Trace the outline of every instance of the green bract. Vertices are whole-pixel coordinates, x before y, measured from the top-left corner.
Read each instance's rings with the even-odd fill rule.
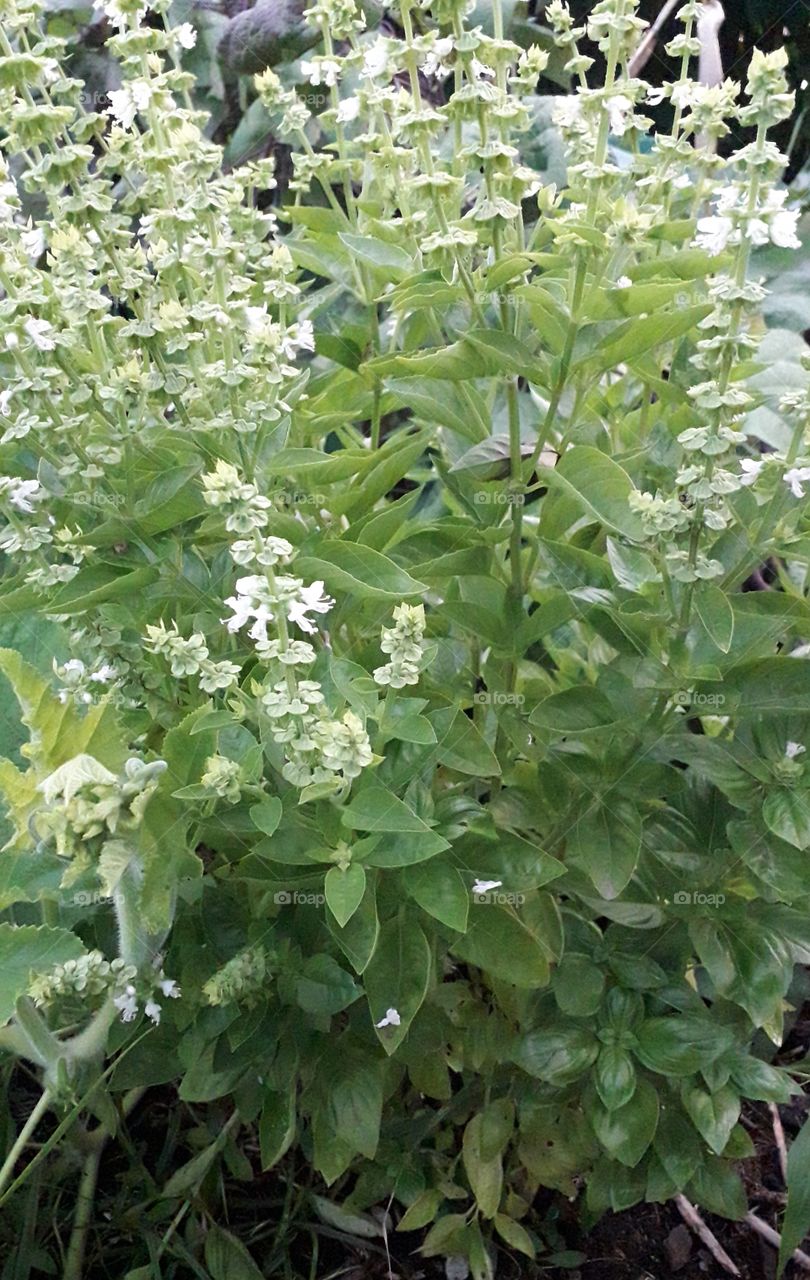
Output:
[[[810,479],[806,361],[793,360],[790,395],[762,390],[759,247],[797,248],[796,222],[767,130],[791,112],[781,53],[754,56],[746,86],[694,82],[696,4],[683,7],[679,80],[654,92],[627,68],[643,29],[631,0],[596,3],[586,31],[606,56],[606,82],[594,87],[567,8],[555,0],[544,12],[580,92],[553,100],[569,173],[559,190],[531,162],[545,52],[512,44],[493,0],[494,35],[469,25],[468,2],[402,0],[373,33],[353,0],[319,0],[304,15],[315,43],[301,62],[257,76],[255,105],[291,149],[290,179],[279,203],[270,159],[223,168],[180,61],[195,37],[138,0],[103,0],[122,80],[103,112],[88,112],[61,45],[27,3],[0,3],[0,339],[0,490],[3,620],[54,638],[52,681],[10,648],[0,654],[30,742],[0,767],[9,825],[0,865],[0,1048],[34,1064],[60,1117],[96,1116],[95,1152],[116,1128],[123,1089],[173,1081],[188,1104],[229,1099],[230,1125],[165,1188],[189,1200],[240,1127],[258,1123],[262,1167],[274,1166],[296,1141],[342,1208],[317,1202],[371,1231],[364,1209],[393,1201],[406,1229],[430,1228],[424,1252],[464,1256],[476,1278],[493,1275],[493,1235],[529,1256],[543,1246],[526,1213],[538,1186],[582,1193],[592,1214],[682,1192],[734,1217],[745,1203],[732,1160],[745,1152],[741,1100],[786,1100],[793,1080],[764,1060],[781,1044],[793,965],[810,960],[810,778],[804,756],[810,720],[807,483]],[[672,131],[651,136],[644,107],[657,95],[672,101]],[[716,142],[746,124],[754,139],[721,160]],[[79,1277],[86,1225],[79,1218],[65,1276]]]

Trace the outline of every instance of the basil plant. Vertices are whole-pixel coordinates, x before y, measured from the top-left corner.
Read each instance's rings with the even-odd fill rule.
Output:
[[[653,90],[627,67],[644,34],[633,0],[599,0],[580,30],[561,0],[546,5],[554,56],[579,87],[550,103],[536,94],[550,50],[510,40],[500,0],[491,2],[491,34],[469,22],[470,0],[401,0],[371,29],[355,0],[312,0],[304,57],[256,76],[252,109],[279,139],[273,155],[226,167],[192,99],[194,27],[173,22],[168,1],[100,0],[122,87],[90,103],[39,0],[3,0],[0,48],[0,486],[4,690],[18,700],[0,773],[8,842],[0,857],[0,1046],[7,1071],[21,1060],[43,1091],[0,1172],[5,1194],[30,1176],[18,1161],[43,1117],[85,1164],[65,1277],[80,1277],[99,1153],[157,1085],[221,1120],[202,1159],[163,1192],[170,1212],[220,1166],[272,1169],[292,1150],[313,1172],[312,1186],[373,1233],[377,1204],[430,1255],[461,1257],[484,1280],[504,1249],[533,1256],[547,1247],[530,1207],[541,1187],[580,1197],[589,1216],[679,1194],[731,1218],[747,1210],[736,1162],[752,1150],[739,1118],[743,1100],[786,1101],[798,1085],[773,1059],[790,1025],[793,966],[810,961],[810,772],[808,371],[788,334],[765,334],[760,254],[799,249],[796,219],[769,130],[792,112],[782,52],[753,55],[746,82],[697,83],[697,0],[680,8],[676,81]],[[568,170],[541,169],[541,121]],[[672,129],[653,134],[646,106],[669,101]],[[594,42],[605,57],[604,84],[588,79]],[[791,376],[767,380],[775,353]]]

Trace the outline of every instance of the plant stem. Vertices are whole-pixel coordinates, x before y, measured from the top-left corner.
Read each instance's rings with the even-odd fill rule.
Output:
[[[2,1192],[12,1177],[18,1159],[49,1107],[51,1102],[50,1095],[46,1089],[41,1095],[33,1110],[24,1125],[0,1169],[0,1192]]]
[[[103,1146],[101,1145],[86,1156],[77,1195],[75,1216],[62,1280],[82,1280],[84,1258],[88,1231],[92,1215],[99,1169]]]

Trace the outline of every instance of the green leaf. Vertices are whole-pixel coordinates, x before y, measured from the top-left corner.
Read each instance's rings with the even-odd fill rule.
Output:
[[[262,1280],[262,1273],[241,1241],[217,1225],[213,1224],[209,1227],[205,1242],[205,1261],[212,1280]]]
[[[647,352],[664,343],[671,342],[685,334],[707,316],[711,310],[711,304],[696,304],[673,311],[644,316],[619,326],[600,342],[595,352],[585,357],[585,361],[600,371],[606,371],[621,363],[631,363]]]
[[[365,866],[381,868],[391,868],[408,866],[427,861],[447,849],[448,843],[442,836],[431,830],[416,832],[400,832],[384,837],[362,858]]]
[[[715,1020],[690,1014],[683,1014],[670,1017],[654,1017],[643,1022],[637,1033],[637,1055],[646,1067],[663,1075],[690,1075],[710,1065],[733,1046],[733,1036],[729,1029]]]
[[[332,1015],[341,1011],[358,999],[361,993],[351,976],[331,956],[324,954],[315,954],[306,961],[296,983],[296,997],[298,1005],[306,1012],[321,1015]]]
[[[164,1186],[160,1194],[162,1198],[173,1198],[196,1192],[227,1141],[227,1134],[220,1132],[216,1140],[175,1170]]]
[[[635,488],[628,474],[608,456],[592,446],[577,445],[563,454],[555,467],[538,467],[538,476],[574,500],[591,517],[608,529],[621,534],[633,543],[646,540],[641,518],[629,508],[629,497]]]
[[[606,697],[597,688],[586,685],[568,689],[552,694],[535,707],[529,718],[531,724],[538,728],[550,730],[565,734],[575,734],[585,731],[602,728],[615,723],[620,717]]]
[[[332,540],[320,543],[317,556],[306,555],[296,558],[296,573],[306,579],[323,580],[329,588],[339,592],[349,592],[361,599],[393,600],[397,602],[424,595],[428,589],[425,583],[417,581],[385,555],[362,544]]]
[[[343,824],[367,831],[398,832],[409,832],[423,834],[432,834],[430,828],[410,807],[379,782],[368,780],[343,810]],[[441,847],[448,847],[448,841],[442,841]]]
[[[378,1038],[389,1055],[395,1052],[404,1039],[415,1016],[424,1001],[430,982],[432,965],[430,947],[420,927],[402,911],[381,927],[378,946],[363,976],[372,1018]]]
[[[787,1205],[781,1228],[781,1243],[778,1260],[778,1275],[781,1276],[794,1251],[801,1243],[810,1228],[810,1120],[806,1120],[789,1150],[787,1172]]]
[[[389,392],[397,402],[413,411],[420,420],[448,427],[461,436],[477,442],[486,439],[489,433],[484,404],[472,388],[466,388],[468,395],[464,396],[458,388],[451,383],[444,384],[416,377],[395,377],[385,382]]]
[[[294,1080],[289,1089],[282,1091],[268,1089],[265,1094],[259,1121],[259,1135],[261,1167],[265,1172],[273,1167],[288,1151],[295,1137],[296,1125],[296,1091]]]
[[[250,808],[250,817],[257,829],[268,836],[272,836],[278,827],[283,812],[281,800],[274,796],[264,799]],[[199,728],[195,726],[193,733],[199,732]]]
[[[734,631],[734,615],[729,600],[721,588],[711,583],[703,583],[695,595],[695,606],[699,617],[711,639],[723,653],[728,653],[731,647]]]
[[[595,1036],[585,1028],[575,1027],[555,1029],[542,1029],[530,1032],[521,1037],[514,1058],[516,1064],[530,1075],[554,1086],[564,1086],[580,1078],[596,1060],[600,1046]]]
[[[633,1097],[622,1106],[609,1111],[597,1104],[590,1117],[597,1137],[608,1155],[628,1167],[636,1167],[654,1138],[659,1116],[659,1102],[657,1090],[647,1080],[640,1078],[637,1082]]]
[[[419,377],[455,381],[502,375],[508,373],[524,376],[531,381],[544,381],[545,374],[528,348],[512,335],[493,329],[471,331],[465,338],[446,346],[424,350],[412,355],[383,355],[367,362],[365,369],[381,378],[400,378]]]
[[[344,870],[336,866],[328,871],[325,878],[325,891],[326,903],[340,927],[344,927],[358,908],[364,896],[366,885],[366,875],[361,863],[352,863]]]
[[[377,947],[380,929],[376,905],[375,885],[373,877],[368,877],[366,883],[366,889],[361,903],[345,926],[341,928],[330,914],[327,915],[327,925],[331,934],[350,962],[356,973],[362,974],[366,968]]]
[[[327,1224],[345,1235],[362,1239],[371,1239],[383,1234],[380,1224],[369,1215],[360,1214],[337,1205],[321,1196],[313,1195],[312,1200],[319,1217]]]
[[[506,830],[498,830],[492,835],[481,835],[472,832],[454,844],[454,856],[476,879],[501,880],[504,892],[514,893],[542,887],[565,873],[565,865],[534,843]]]
[[[463,960],[480,968],[490,975],[520,988],[533,989],[547,985],[550,975],[548,955],[538,940],[511,910],[495,905],[475,904],[467,934],[450,944],[451,950]]]
[[[503,1187],[503,1171],[500,1151],[493,1152],[484,1150],[484,1137],[486,1122],[484,1113],[478,1113],[472,1117],[465,1127],[462,1145],[462,1157],[464,1168],[480,1212],[486,1218],[493,1218],[498,1211]]]
[[[603,970],[584,955],[567,953],[553,973],[552,985],[557,1003],[562,1012],[577,1017],[587,1017],[593,1015],[600,1005],[605,985],[605,976]]]
[[[368,266],[384,273],[387,280],[398,280],[413,271],[413,260],[405,250],[394,244],[369,236],[365,236],[339,231],[339,238],[350,250],[352,255]]]
[[[680,1190],[687,1184],[705,1157],[704,1148],[698,1136],[678,1106],[665,1101],[661,1110],[654,1142],[655,1152],[675,1187]]]
[[[606,540],[608,560],[615,579],[620,587],[628,591],[637,592],[646,585],[660,580],[660,574],[648,555],[638,549],[627,546],[609,536]]]
[[[570,833],[568,840],[568,857],[573,864],[588,875],[600,895],[607,900],[617,898],[629,882],[635,870],[641,849],[642,823],[640,813],[630,801],[612,800],[607,804],[595,805],[579,819]]]
[[[67,583],[55,590],[48,598],[48,611],[54,614],[71,616],[82,613],[101,604],[131,596],[158,579],[160,572],[156,566],[150,566],[132,571],[116,569],[105,565],[85,567]],[[42,599],[41,593],[28,588],[22,588],[0,596],[0,615],[9,614],[16,615],[41,606]]]
[[[754,719],[760,716],[805,713],[810,712],[810,683],[804,661],[792,657],[779,656],[738,663],[723,682],[722,691],[729,705],[733,700],[735,713],[739,718]]]
[[[805,789],[800,791],[777,787],[771,787],[763,801],[762,814],[767,826],[776,836],[801,850],[807,849],[810,844],[810,792]]]
[[[9,923],[0,923],[0,1025],[4,1025],[12,1016],[18,998],[27,992],[32,977],[66,961],[76,959],[85,954],[85,947],[78,937],[67,929],[28,925],[17,926]]]
[[[326,1083],[329,1106],[336,1132],[350,1143],[354,1151],[370,1159],[375,1159],[379,1140],[383,1101],[383,1064],[378,1052],[364,1053],[344,1049],[334,1059],[328,1058],[329,1073]]]
[[[516,1250],[534,1260],[536,1252],[532,1239],[527,1231],[519,1222],[505,1214],[499,1213],[495,1215],[495,1228],[497,1232],[510,1248]]]
[[[684,1190],[687,1197],[710,1212],[734,1220],[741,1220],[748,1209],[747,1195],[739,1175],[730,1161],[711,1156],[698,1166],[692,1180]]]
[[[622,1108],[629,1103],[636,1089],[636,1072],[631,1056],[626,1050],[617,1045],[605,1045],[601,1050],[594,1069],[594,1083],[598,1094],[607,1111],[612,1111]]]
[[[795,1092],[799,1092],[799,1087],[784,1068],[777,1068],[751,1055],[740,1053],[733,1058],[731,1068],[731,1080],[746,1098],[778,1103],[785,1103],[790,1101]]]
[[[457,869],[442,859],[434,860],[411,866],[402,875],[407,892],[423,910],[455,931],[463,933],[467,927],[470,899],[464,880]]]
[[[478,777],[492,777],[500,774],[500,767],[497,758],[473,722],[463,711],[450,708],[444,708],[430,714],[428,718],[435,731],[437,741],[433,752],[439,762],[456,771]]]
[[[724,1151],[740,1113],[740,1096],[732,1089],[725,1086],[713,1092],[696,1086],[683,1088],[682,1101],[695,1126],[713,1152],[718,1155]]]
[[[436,1189],[430,1188],[419,1195],[408,1208],[396,1227],[397,1232],[403,1232],[420,1229],[428,1225],[434,1218],[443,1198],[441,1192]]]

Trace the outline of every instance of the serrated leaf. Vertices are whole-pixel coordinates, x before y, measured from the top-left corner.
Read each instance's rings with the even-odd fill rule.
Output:
[[[32,977],[68,960],[76,959],[85,954],[85,947],[79,938],[69,930],[40,926],[0,923],[0,1025],[4,1024],[12,1017],[17,999],[27,992]]]

